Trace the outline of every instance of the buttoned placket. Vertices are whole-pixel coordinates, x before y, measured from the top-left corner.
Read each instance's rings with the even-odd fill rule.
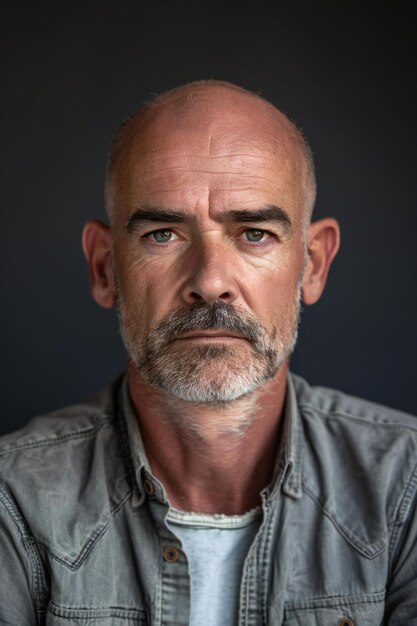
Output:
[[[140,433],[135,412],[131,402],[125,378],[119,399],[126,422],[128,434],[128,443],[135,473],[137,491],[136,506],[147,506],[152,519],[154,531],[158,538],[158,550],[149,566],[154,572],[155,578],[151,589],[146,589],[150,599],[148,610],[148,616],[151,626],[189,626],[190,612],[190,582],[188,562],[180,541],[167,525],[166,520],[169,510],[168,498],[164,488],[160,482],[152,475]]]
[[[274,471],[274,478],[269,488],[264,489],[261,494],[262,500],[263,520],[245,561],[240,592],[239,626],[266,626],[271,623],[282,623],[284,616],[284,595],[274,598],[274,615],[270,616],[270,597],[271,564],[273,560],[272,547],[273,541],[280,541],[281,532],[276,536],[278,528],[285,528],[288,507],[294,506],[301,497],[301,458],[300,439],[295,391],[290,377],[287,386],[287,394],[284,415],[283,434]],[[290,559],[285,552],[290,548],[286,545],[279,547],[282,566],[281,572],[284,572]],[[286,580],[283,574],[282,581]]]
[[[158,626],[189,626],[191,591],[188,562],[180,541],[168,526],[166,520],[169,510],[167,498],[162,486],[147,472],[143,470],[143,487],[147,495],[147,501],[159,539],[159,554],[157,554],[159,577],[156,587],[153,610],[153,625]]]

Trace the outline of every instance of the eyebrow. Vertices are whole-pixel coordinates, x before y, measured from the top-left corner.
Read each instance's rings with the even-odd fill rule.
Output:
[[[248,210],[233,210],[226,213],[226,219],[239,222],[277,221],[283,223],[287,226],[291,226],[292,222],[287,212],[280,207],[273,205],[269,205],[260,209]]]
[[[280,207],[273,205],[268,205],[259,209],[245,210],[237,210],[223,211],[219,216],[219,221],[224,222],[264,222],[275,221],[280,222],[288,227],[292,227],[292,222],[287,212]],[[126,229],[129,233],[133,231],[135,224],[143,222],[182,223],[191,222],[195,217],[178,210],[164,210],[157,208],[139,208],[130,215],[127,222]]]
[[[173,211],[163,210],[156,208],[151,208],[147,209],[143,208],[139,208],[134,213],[130,215],[127,222],[126,229],[128,232],[132,232],[135,224],[143,222],[162,222],[177,223],[190,221],[190,218],[184,213],[180,211]]]

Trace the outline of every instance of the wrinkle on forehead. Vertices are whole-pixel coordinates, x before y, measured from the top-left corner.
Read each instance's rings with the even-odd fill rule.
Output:
[[[130,135],[126,136],[126,143],[132,147],[135,143],[145,146],[149,149],[160,149],[166,142],[170,143],[172,132],[176,138],[181,136],[193,141],[201,154],[208,156],[230,152],[233,147],[236,152],[255,149],[262,150],[279,150],[284,147],[293,151],[296,138],[293,127],[287,118],[270,104],[253,95],[222,88],[211,88],[189,93],[176,93],[171,98],[161,99],[133,119]]]
[[[298,131],[286,117],[272,105],[256,95],[235,86],[202,85],[186,86],[162,96],[136,113],[118,135],[109,166],[106,204],[110,214],[115,211],[118,197],[126,191],[141,168],[150,161],[168,158],[174,155],[213,159],[241,154],[265,159],[265,165],[270,167],[272,161],[276,161],[281,171],[285,169],[290,177],[295,177],[301,187],[308,187],[308,167]]]

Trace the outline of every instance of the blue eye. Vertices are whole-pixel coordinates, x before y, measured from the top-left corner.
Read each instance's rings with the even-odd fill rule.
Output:
[[[153,232],[148,234],[148,236],[152,236],[155,241],[159,243],[164,243],[169,241],[172,237],[172,231],[168,229],[162,229]]]
[[[265,231],[257,229],[247,229],[245,232],[246,239],[251,242],[258,242],[262,240],[265,234]]]

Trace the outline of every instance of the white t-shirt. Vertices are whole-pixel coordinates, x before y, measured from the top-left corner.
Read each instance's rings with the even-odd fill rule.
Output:
[[[188,560],[191,585],[191,609],[190,626],[234,626],[238,621],[240,586],[244,562],[260,524],[262,511],[258,508],[241,515],[234,516],[187,513],[171,509],[166,521],[182,543],[183,550]]]

